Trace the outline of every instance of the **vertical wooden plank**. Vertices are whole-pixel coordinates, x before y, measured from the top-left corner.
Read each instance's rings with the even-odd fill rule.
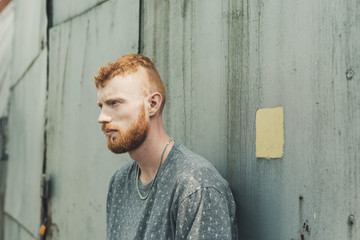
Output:
[[[11,77],[12,71],[11,65],[13,57],[12,54],[12,49],[14,38],[13,39],[14,27],[14,3],[10,2],[6,7],[0,14],[0,37],[1,41],[0,48],[0,77],[1,75],[0,82],[0,117],[7,116],[8,114],[8,105],[10,90],[11,83],[12,81]]]
[[[196,152],[210,160],[219,170],[222,174],[226,175],[227,123],[227,66],[225,60],[227,56],[227,43],[223,33],[227,31],[227,1],[195,1],[172,2],[164,1],[144,1],[144,24],[142,28],[143,34],[142,44],[143,53],[155,59],[157,67],[165,83],[168,93],[168,100],[164,114],[164,123],[172,136],[183,143]]]
[[[15,15],[14,42],[13,55],[13,60],[16,66],[13,70],[13,85],[25,73],[39,55],[41,51],[46,45],[46,35],[47,21],[45,0],[16,0]]]
[[[137,52],[138,48],[139,2],[130,0],[115,1],[113,0],[100,5],[88,12],[50,30],[49,75],[49,85],[47,143],[47,171],[50,175],[52,186],[49,210],[53,225],[50,229],[53,239],[104,239],[106,235],[106,225],[105,216],[107,191],[110,178],[129,158],[127,154],[115,155],[107,149],[105,137],[101,131],[101,126],[97,121],[99,110],[97,103],[97,92],[93,81],[93,77],[99,67],[128,53]]]
[[[34,235],[25,229],[26,228],[21,227],[17,221],[7,215],[5,215],[4,222],[5,227],[6,231],[5,230],[4,240],[16,240],[34,240],[38,239],[37,236]]]
[[[12,46],[14,27],[14,2],[2,1],[1,4],[2,6],[0,12],[0,42],[1,40],[0,49],[0,97],[0,240],[3,240],[4,232],[4,203],[7,171],[8,151],[8,113],[11,79]]]
[[[359,88],[354,74],[350,79],[346,79],[346,73],[351,69],[357,73],[358,50],[360,30],[357,11],[358,5],[355,1],[347,2],[335,1],[330,4],[321,2],[275,1],[243,2],[233,6],[243,13],[240,18],[241,23],[233,19],[231,25],[236,31],[230,34],[231,50],[239,46],[245,52],[232,55],[233,62],[240,65],[229,68],[232,76],[240,74],[238,81],[230,81],[230,121],[229,136],[237,140],[231,141],[229,159],[233,159],[228,168],[237,201],[239,210],[240,228],[244,239],[330,239],[355,239],[358,233],[358,227],[347,225],[347,219],[350,213],[357,212],[359,180],[354,173],[359,165],[355,157],[357,150],[349,151],[359,144],[359,135],[358,120]],[[255,113],[258,108],[283,106],[285,113],[285,143],[284,155],[282,159],[267,161],[256,158],[254,149],[255,137],[254,133]]]
[[[9,215],[27,231],[35,236],[37,235],[40,224],[40,215],[41,209],[40,188],[44,150],[44,137],[46,86],[46,67],[47,51],[46,49],[41,52],[39,57],[21,81],[12,89],[11,96],[11,102],[9,120],[9,155],[5,199],[5,213]]]
[[[68,21],[84,13],[101,4],[109,0],[95,0],[79,1],[63,0],[61,1],[52,1],[52,16],[53,25],[58,25],[64,22],[64,21]]]
[[[359,179],[355,173],[358,166],[356,159],[357,151],[349,151],[359,144],[359,128],[355,123],[359,118],[357,72],[359,37],[358,4],[354,1],[345,3],[338,1],[328,4],[310,1],[231,1],[226,9],[220,2],[203,5],[201,1],[176,3],[164,1],[144,2],[144,11],[142,51],[155,59],[169,91],[169,99],[165,113],[165,122],[170,132],[194,150],[210,159],[228,179],[233,189],[238,206],[239,225],[244,239],[297,239],[306,238],[326,239],[335,237],[341,239],[355,237],[358,231],[356,227],[330,220],[334,214],[346,219],[359,203],[358,193]],[[255,158],[255,114],[257,109],[282,106],[285,112],[285,141],[283,158],[269,161]],[[213,153],[223,151],[215,146],[215,139],[223,139],[219,133],[210,132],[216,126],[226,127],[227,131],[224,158]],[[228,103],[225,111],[216,106],[216,102]],[[214,158],[227,159],[227,164],[221,165]],[[214,115],[214,124],[203,121]],[[212,79],[224,77],[219,86]],[[224,86],[227,101],[221,100]],[[222,56],[217,61],[213,61],[213,56]],[[227,49],[224,53],[217,55],[220,49]],[[226,20],[220,28],[218,23],[224,20],[225,15]],[[206,9],[216,23],[205,13]],[[212,32],[208,32],[209,25],[213,27]],[[212,67],[214,62],[222,67]],[[210,111],[209,105],[214,106],[214,111]],[[227,118],[219,117],[225,112]],[[208,96],[212,96],[214,101],[208,100]],[[213,148],[202,147],[202,143]],[[349,205],[341,205],[345,200]],[[342,207],[332,209],[334,205]],[[215,76],[208,76],[209,71]],[[287,226],[279,230],[279,226]],[[222,74],[223,69],[229,70]],[[201,139],[196,136],[206,136]],[[217,48],[218,41],[221,47]],[[224,121],[224,125],[218,123]]]

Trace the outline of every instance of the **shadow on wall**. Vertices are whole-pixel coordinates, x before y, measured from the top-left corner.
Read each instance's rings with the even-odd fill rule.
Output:
[[[4,206],[5,190],[5,186],[7,167],[7,162],[8,156],[6,152],[7,128],[7,117],[2,117],[0,120],[0,240],[3,240],[4,226]]]

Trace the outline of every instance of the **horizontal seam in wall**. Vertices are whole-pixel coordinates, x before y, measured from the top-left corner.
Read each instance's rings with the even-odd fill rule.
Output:
[[[17,224],[24,230],[32,237],[36,240],[38,239],[34,234],[30,232],[27,228],[14,217],[9,213],[5,211],[4,210],[4,215],[6,215],[8,217]]]
[[[70,17],[61,22],[57,23],[50,27],[52,28],[68,22],[89,12],[93,9],[104,3],[110,1],[108,0],[104,0],[91,7],[80,13]]]

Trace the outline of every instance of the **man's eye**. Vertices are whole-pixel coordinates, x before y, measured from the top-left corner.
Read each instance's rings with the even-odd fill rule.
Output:
[[[116,101],[112,101],[111,100],[110,105],[114,105],[118,102]]]

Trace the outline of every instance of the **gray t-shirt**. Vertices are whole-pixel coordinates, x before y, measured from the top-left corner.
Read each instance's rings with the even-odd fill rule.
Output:
[[[213,166],[207,160],[192,152],[182,145],[176,142],[175,143],[159,172],[149,196],[146,200],[140,200],[136,188],[136,175],[137,165],[135,161],[130,162],[117,171],[112,178],[110,183],[107,201],[107,240],[113,240],[124,239],[128,240],[137,239],[152,239],[156,240],[165,239],[238,239],[235,217],[235,203],[230,189],[227,183]],[[140,192],[144,196],[148,193],[151,183],[144,185],[139,181]]]

